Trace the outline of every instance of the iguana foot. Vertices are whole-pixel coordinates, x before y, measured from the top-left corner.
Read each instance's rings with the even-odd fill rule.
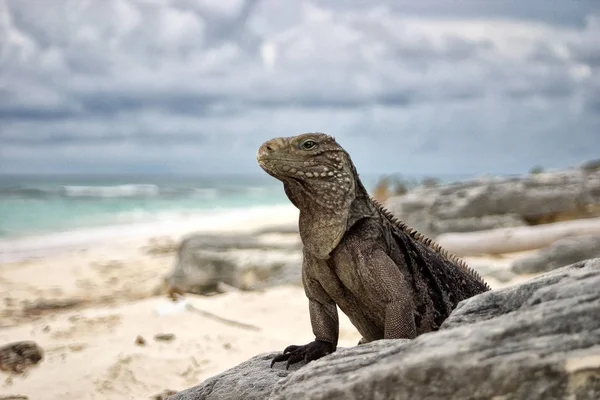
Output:
[[[331,343],[317,340],[301,346],[295,345],[291,345],[284,349],[283,353],[274,357],[271,364],[271,369],[276,362],[287,361],[286,365],[286,369],[288,369],[290,365],[304,360],[308,362],[318,359],[334,351],[333,345]]]

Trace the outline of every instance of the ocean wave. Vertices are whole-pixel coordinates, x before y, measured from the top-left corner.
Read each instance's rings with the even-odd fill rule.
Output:
[[[185,186],[174,186],[151,184],[133,184],[103,185],[99,186],[93,185],[70,185],[44,186],[20,186],[0,187],[0,197],[11,198],[35,199],[66,198],[75,199],[138,198],[158,198],[179,199],[192,198],[202,200],[217,200],[221,198],[243,197],[254,198],[264,198],[281,192],[281,187],[268,187],[241,185],[220,185],[205,187],[191,185]]]
[[[107,198],[130,197],[155,197],[160,194],[160,190],[158,186],[153,184],[128,184],[124,185],[104,186],[64,186],[63,188],[65,197],[92,197]]]

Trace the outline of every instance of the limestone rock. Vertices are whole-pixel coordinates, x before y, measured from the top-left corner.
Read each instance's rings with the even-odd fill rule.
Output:
[[[573,263],[591,258],[600,257],[600,235],[587,235],[589,236],[570,237],[559,240],[530,257],[516,260],[511,267],[512,271],[520,274],[546,272]]]
[[[600,218],[587,218],[569,221],[565,221],[533,226],[506,228],[501,228],[477,232],[449,233],[441,234],[436,238],[436,242],[447,250],[459,256],[479,254],[498,254],[541,249],[551,245],[559,240],[569,237],[578,237],[592,235],[600,235]]]
[[[222,292],[224,287],[245,290],[259,289],[268,286],[285,283],[299,283],[301,279],[301,251],[298,242],[286,243],[269,243],[261,242],[256,236],[244,235],[238,235],[230,237],[199,235],[195,235],[184,239],[179,248],[176,259],[172,269],[166,278],[169,293],[188,293],[205,294]]]
[[[568,170],[533,174],[521,177],[499,178],[480,178],[469,181],[432,187],[419,187],[402,196],[391,197],[386,202],[386,206],[393,213],[409,225],[432,237],[443,233],[476,231],[499,228],[522,226],[528,224],[548,223],[600,215],[600,171],[577,168]]]
[[[170,400],[194,400],[223,399],[266,400],[277,382],[300,368],[304,364],[292,365],[289,370],[273,369],[270,368],[271,359],[279,352],[272,352],[258,355],[218,375],[206,380],[200,385],[183,391],[170,398]]]

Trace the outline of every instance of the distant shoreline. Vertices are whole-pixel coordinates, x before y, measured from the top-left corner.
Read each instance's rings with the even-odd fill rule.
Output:
[[[86,250],[91,246],[130,243],[139,247],[146,241],[155,237],[172,237],[176,239],[187,234],[195,232],[217,232],[221,233],[251,231],[267,226],[296,220],[298,211],[291,205],[286,205],[263,205],[229,209],[217,209],[194,213],[176,218],[134,223],[108,225],[89,228],[79,228],[51,233],[26,235],[13,238],[0,238],[0,264],[18,262],[33,258],[37,258],[66,251]]]

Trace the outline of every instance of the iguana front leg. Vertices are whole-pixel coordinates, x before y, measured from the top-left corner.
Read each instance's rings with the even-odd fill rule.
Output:
[[[271,368],[276,362],[287,361],[286,369],[292,364],[302,361],[312,361],[322,357],[335,351],[337,345],[339,334],[339,324],[337,308],[335,303],[325,291],[319,282],[309,276],[307,272],[309,268],[303,267],[303,282],[306,294],[309,300],[309,311],[312,329],[316,340],[305,345],[291,345],[286,348],[283,353],[274,357],[271,364]]]

